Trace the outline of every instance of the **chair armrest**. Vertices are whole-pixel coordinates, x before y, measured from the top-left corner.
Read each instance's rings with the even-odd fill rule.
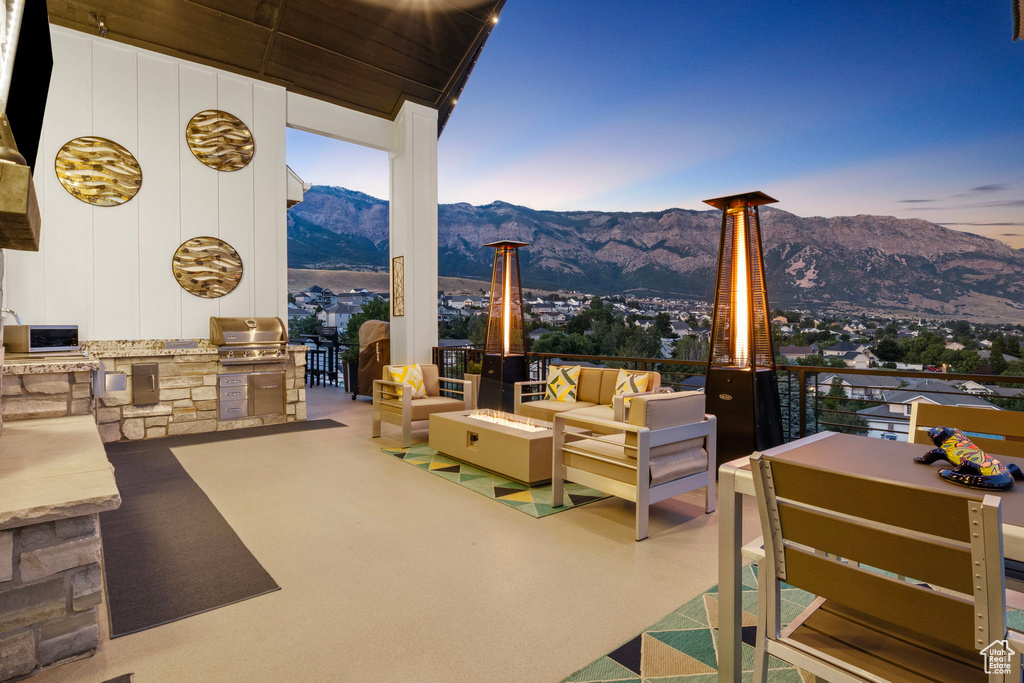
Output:
[[[386,380],[373,380],[374,399],[387,400],[404,399],[412,393],[403,391],[399,395],[398,390],[404,387],[412,388],[411,385],[407,385],[403,383]],[[385,394],[384,391],[385,388],[391,389],[394,393]]]
[[[454,383],[462,386],[462,389],[450,389],[441,388],[439,392],[446,392],[450,394],[458,394],[463,400],[465,409],[469,411],[472,407],[472,394],[473,390],[472,381],[453,378],[439,378],[439,384],[446,382]]]
[[[553,419],[554,430],[555,429],[564,431],[564,426],[570,426],[582,428],[599,427],[624,432],[629,432],[638,433],[641,431],[649,431],[648,428],[634,425],[628,423],[591,417],[569,415],[565,412],[554,414]]]
[[[625,403],[625,399],[655,393],[652,391],[637,392],[620,394],[613,397],[612,402],[613,413],[615,421],[620,421],[625,422],[628,417],[628,408]]]
[[[546,384],[546,381],[540,380],[536,381],[522,381],[514,383],[514,414],[520,414],[521,403],[524,396],[531,396],[542,395],[544,392],[532,392],[524,393],[523,389],[528,386],[542,384]]]

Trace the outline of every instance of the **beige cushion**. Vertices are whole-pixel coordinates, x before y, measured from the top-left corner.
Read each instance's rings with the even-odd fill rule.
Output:
[[[428,397],[434,397],[439,396],[440,392],[439,379],[439,371],[437,366],[433,364],[421,365],[423,375],[424,387]]]
[[[597,404],[578,401],[573,403],[551,400],[539,400],[535,401],[523,402],[520,407],[519,414],[524,416],[542,420],[548,422],[552,422],[554,414],[576,409],[592,407]]]
[[[618,369],[603,369],[602,373],[601,388],[599,397],[602,404],[611,405],[613,399],[619,371]],[[646,372],[649,378],[646,389],[649,393],[660,386],[660,373],[651,371]],[[630,371],[638,374],[641,371]]]
[[[628,423],[638,426],[644,426],[652,430],[703,422],[705,415],[705,396],[703,392],[692,391],[667,394],[651,394],[635,397],[629,410]],[[654,447],[651,451],[652,458],[659,456],[704,446],[704,438],[699,437],[677,443]],[[635,446],[635,435],[631,435],[633,440]]]
[[[600,368],[586,368],[581,368],[577,393],[577,401],[592,403],[600,403],[600,395],[602,372]]]
[[[428,419],[429,415],[434,413],[447,412],[465,409],[465,404],[463,400],[436,396],[420,399],[413,399],[411,402],[411,419],[415,421]]]
[[[600,403],[608,405],[611,405],[613,399],[616,381],[618,374],[618,369],[603,369],[602,374],[600,397]]]
[[[614,418],[614,412],[612,406],[602,405],[594,405],[590,406],[574,408],[566,413],[575,416],[599,419],[612,421]]]
[[[600,456],[606,460],[597,460],[578,453],[564,451],[564,464],[569,467],[574,467],[627,483],[636,484],[635,451],[625,449],[627,433],[603,437],[603,443],[585,438],[570,444],[572,449]],[[655,486],[707,470],[708,458],[706,451],[700,447],[675,452],[657,457],[652,456],[650,464],[651,473],[650,485]]]
[[[603,405],[593,405],[595,406],[574,409],[565,413],[568,415],[614,421],[614,411],[611,406]],[[604,434],[612,434],[619,433],[613,428],[607,428],[595,426],[586,427],[595,433]]]

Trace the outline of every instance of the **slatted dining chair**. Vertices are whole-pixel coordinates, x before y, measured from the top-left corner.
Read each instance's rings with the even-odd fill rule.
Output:
[[[912,405],[909,431],[909,440],[913,443],[932,445],[926,430],[936,427],[952,427],[971,434],[970,440],[984,450],[996,456],[1024,457],[1024,416],[1020,412],[982,408],[937,405],[921,402],[917,402]]]
[[[933,427],[952,427],[967,433],[973,443],[997,458],[1001,456],[1024,457],[1024,416],[1020,412],[982,408],[936,405],[923,402],[917,402],[912,405],[908,439],[913,443],[934,445],[926,432]],[[1005,573],[1008,589],[1024,593],[1024,562],[1013,560],[1005,560]]]
[[[836,681],[1021,681],[1019,652],[1024,651],[1024,635],[1006,629],[1000,498],[966,490],[934,491],[905,484],[825,470],[785,460],[783,455],[754,455],[751,460],[765,544],[765,559],[758,566],[759,600],[754,682],[765,681],[769,654],[832,682]],[[782,582],[819,596],[783,630],[780,626]],[[1012,676],[988,676],[981,651],[1001,640],[1017,653],[1012,659]]]

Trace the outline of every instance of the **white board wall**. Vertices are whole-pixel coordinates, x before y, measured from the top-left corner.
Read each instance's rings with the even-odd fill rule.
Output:
[[[5,307],[15,309],[27,324],[79,324],[82,339],[155,339],[208,337],[210,316],[287,316],[286,191],[286,91],[282,88],[63,28],[51,26],[54,66],[35,177],[42,219],[40,252],[6,252]],[[127,148],[139,160],[144,180],[134,199],[118,207],[93,207],[72,197],[60,186],[52,167],[57,151],[67,140],[86,135],[106,136]],[[243,258],[244,274],[236,289],[220,299],[203,300],[180,289],[171,272],[171,258],[176,248],[188,238],[207,235],[229,242]],[[226,173],[204,166],[188,151],[184,131],[189,118],[204,109],[222,109],[240,118],[253,132],[257,150],[251,163],[242,170]]]

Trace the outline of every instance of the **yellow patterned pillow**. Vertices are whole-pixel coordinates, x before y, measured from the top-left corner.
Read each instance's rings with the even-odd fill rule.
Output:
[[[412,388],[412,399],[426,398],[427,395],[424,384],[422,368],[417,364],[404,366],[390,366],[390,373],[392,381],[408,385]],[[402,396],[402,389],[398,389],[398,395]]]
[[[624,369],[620,369],[615,384],[614,396],[618,396],[624,394],[641,393],[647,391],[650,375],[645,372],[631,372]],[[627,407],[633,398],[626,398],[622,401]]]
[[[550,366],[547,380],[547,384],[544,399],[573,403],[577,402],[577,390],[581,366]]]

